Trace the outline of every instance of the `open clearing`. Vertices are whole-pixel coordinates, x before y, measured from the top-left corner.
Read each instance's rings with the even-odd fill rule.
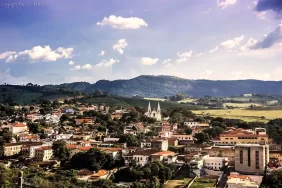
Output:
[[[270,120],[277,118],[282,118],[282,110],[255,110],[237,109],[228,109],[224,110],[194,110],[193,113],[197,114],[195,115],[209,116],[216,117],[220,117],[234,119],[241,119],[248,122],[258,121],[263,122],[267,122]]]
[[[247,108],[251,106],[251,105],[259,107],[264,106],[262,104],[256,103],[224,103],[223,105],[224,107],[229,106],[231,106],[237,108]]]
[[[158,101],[165,101],[167,99],[159,98],[144,98],[145,100]]]
[[[195,100],[196,99],[187,98],[179,101],[176,101],[179,103],[183,103],[194,102]]]
[[[169,180],[167,184],[164,185],[164,188],[178,188],[184,185],[185,184],[186,184],[190,181],[189,174],[190,173],[189,168],[184,168],[186,167],[182,168],[179,172],[176,177],[171,180]]]

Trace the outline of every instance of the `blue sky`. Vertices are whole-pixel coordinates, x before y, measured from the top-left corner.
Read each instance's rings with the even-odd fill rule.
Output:
[[[0,6],[0,83],[23,84],[30,82],[40,84],[54,84],[79,81],[85,81],[93,83],[101,79],[111,80],[132,78],[141,75],[171,75],[191,79],[233,80],[240,79],[282,80],[282,30],[280,10],[282,6],[278,0],[154,0],[31,0],[2,0]]]

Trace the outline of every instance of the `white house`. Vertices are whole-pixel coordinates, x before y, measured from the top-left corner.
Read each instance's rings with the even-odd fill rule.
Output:
[[[224,157],[204,157],[204,168],[209,170],[213,170],[220,171],[225,165],[226,167],[226,163],[228,159]]]
[[[11,130],[13,134],[16,134],[26,132],[28,131],[28,128],[25,122],[23,123],[16,123],[12,125]]]

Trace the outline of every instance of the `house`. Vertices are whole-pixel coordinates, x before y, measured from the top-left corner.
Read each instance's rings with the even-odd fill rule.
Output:
[[[184,147],[184,151],[187,153],[200,153],[202,150],[202,145],[198,144],[189,144],[191,145],[187,145]]]
[[[178,146],[178,138],[172,138],[174,137],[170,138],[167,138],[168,142],[168,145],[171,146]]]
[[[17,133],[27,132],[28,130],[28,125],[27,127],[26,123],[16,123],[12,125],[11,130],[13,134],[19,134]]]
[[[114,160],[120,160],[122,157],[122,148],[96,148],[98,149],[105,152],[106,153],[112,156]]]
[[[170,138],[173,134],[173,132],[171,131],[160,131],[158,134],[159,137],[164,138]]]
[[[210,146],[212,147],[208,147],[202,148],[202,152],[206,152],[211,157],[226,157],[230,160],[228,161],[233,161],[234,163],[235,157],[235,147],[233,146]]]
[[[49,136],[54,134],[58,134],[58,131],[52,128],[45,128],[43,129],[44,133],[45,134]]]
[[[96,119],[97,118],[81,118],[79,119],[75,119],[76,126],[77,125],[83,125],[81,124],[86,125],[93,125],[95,123]]]
[[[177,138],[178,140],[178,144],[180,145],[184,145],[188,146],[194,143],[193,136],[194,135],[185,135],[180,134],[176,135],[172,135],[171,137],[173,138]]]
[[[87,169],[83,169],[81,170],[77,173],[77,177],[80,181],[81,180],[87,181],[90,176],[96,173]]]
[[[160,151],[162,152],[158,152],[151,155],[151,160],[154,161],[158,161],[162,162],[166,164],[168,164],[176,162],[177,157],[176,153],[169,151]]]
[[[22,149],[22,146],[25,144],[23,143],[6,143],[6,145],[5,143],[3,147],[4,153],[3,151],[4,156],[12,156],[20,153]]]
[[[91,149],[95,147],[92,146],[78,146],[75,148],[70,150],[70,157],[72,157],[77,153],[82,152],[86,152]],[[69,148],[68,145],[67,147]]]
[[[19,142],[40,142],[40,136],[36,134],[19,134],[18,138],[19,136]]]
[[[37,113],[33,113],[31,114],[27,114],[26,117],[29,121],[34,122],[34,121],[43,119],[43,116]]]
[[[139,147],[144,148],[151,148],[151,141],[153,140],[150,139],[146,139],[148,140],[142,140],[140,144],[142,145]]]
[[[78,138],[84,140],[89,140],[91,136],[92,135],[88,134],[76,133],[77,134],[73,134],[72,138]]]
[[[88,180],[91,181],[95,181],[101,179],[107,179],[107,178],[110,173],[109,171],[102,169],[100,170],[96,173],[90,176]]]
[[[35,160],[40,161],[48,161],[52,158],[53,154],[53,151],[51,146],[43,146],[39,148],[36,148],[35,151],[35,157],[34,155]]]
[[[41,142],[36,142],[34,143],[26,144],[22,146],[22,152],[23,156],[31,158],[35,157],[35,149],[39,148],[43,146],[43,143]]]
[[[151,148],[154,149],[160,150],[163,151],[167,151],[168,149],[168,141],[167,139],[157,138],[158,139],[153,139],[151,142]]]
[[[129,165],[135,163],[138,165],[144,166],[146,164],[151,161],[151,155],[157,153],[161,151],[154,149],[141,149],[139,150],[135,150],[137,151],[126,154],[123,156],[125,161],[125,165]]]
[[[261,184],[250,180],[249,176],[245,175],[239,175],[239,174],[235,172],[231,172],[230,176],[228,176],[228,180],[227,180],[226,184],[228,188],[259,188],[260,185]]]
[[[199,122],[191,121],[187,121],[189,122],[184,122],[184,126],[186,126],[192,129],[199,127],[200,123]]]
[[[280,164],[282,165],[282,151],[269,151],[269,157],[270,161],[276,160]]]
[[[204,157],[204,162],[203,164],[205,169],[218,171],[222,171],[222,168],[228,165],[227,164],[228,159],[224,157]]]

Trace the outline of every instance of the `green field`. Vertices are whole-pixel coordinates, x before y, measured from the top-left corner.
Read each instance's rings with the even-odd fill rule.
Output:
[[[258,107],[262,107],[263,105],[259,103],[224,103],[223,105],[224,107],[229,106],[231,106],[235,108],[247,108],[251,106],[252,105]]]
[[[277,118],[282,118],[282,110],[257,110],[237,109],[226,109],[224,110],[194,110],[193,113],[195,113],[197,115],[203,116],[220,117],[234,119],[241,119],[248,122],[258,121],[263,122],[267,122],[270,120]]]
[[[213,188],[216,182],[216,179],[196,179],[190,187],[191,188]]]
[[[134,98],[120,97],[112,96],[108,96],[106,97],[94,97],[90,99],[86,99],[86,102],[94,104],[101,104],[103,103],[109,106],[119,106],[126,107],[137,106],[147,110],[149,101],[145,99],[139,98]],[[181,107],[188,108],[192,110],[195,109],[199,109],[199,108],[195,106],[191,106],[184,104],[180,104],[166,101],[156,101],[151,100],[150,102],[151,104],[151,108],[156,109],[157,107],[157,103],[159,102],[160,104],[161,109],[166,109],[170,108]]]
[[[154,101],[165,101],[167,99],[159,98],[144,98],[145,100]]]
[[[189,168],[184,168],[186,167],[182,168],[179,172],[176,177],[171,180],[168,181],[167,184],[164,185],[164,188],[177,188],[182,186],[186,184],[190,181],[191,178],[189,178],[189,172],[190,174]]]
[[[187,98],[179,101],[176,101],[179,103],[183,103],[194,102],[195,100],[196,99]]]

